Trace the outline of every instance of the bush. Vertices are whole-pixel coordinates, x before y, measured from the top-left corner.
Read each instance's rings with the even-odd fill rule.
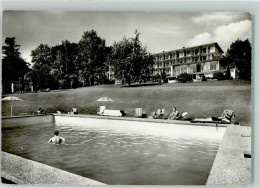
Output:
[[[183,73],[181,74],[177,77],[177,81],[181,83],[193,82],[191,81],[193,81],[192,76],[191,74]]]
[[[230,79],[231,75],[230,77],[229,75],[222,72],[216,72],[213,74],[213,78],[214,78],[218,80],[226,80]]]

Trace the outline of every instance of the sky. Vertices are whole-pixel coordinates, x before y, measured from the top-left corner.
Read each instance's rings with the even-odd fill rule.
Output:
[[[251,14],[244,12],[108,12],[62,11],[4,11],[2,22],[2,45],[4,45],[4,41],[6,37],[15,37],[17,44],[21,45],[20,48],[21,55],[27,62],[31,62],[31,51],[35,49],[39,44],[43,43],[52,46],[59,44],[64,40],[68,40],[71,42],[79,42],[84,32],[94,29],[101,38],[105,39],[107,46],[111,46],[116,41],[122,40],[124,36],[128,38],[134,37],[134,33],[136,29],[141,33],[140,40],[147,48],[148,52],[153,53],[178,49],[185,47],[190,47],[206,43],[217,42],[225,53],[230,46],[230,44],[238,39],[243,40],[248,39],[252,42],[252,23]]]

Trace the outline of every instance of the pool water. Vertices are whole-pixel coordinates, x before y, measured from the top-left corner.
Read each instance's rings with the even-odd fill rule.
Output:
[[[179,125],[164,125],[168,127],[152,126],[150,128],[140,129],[135,126],[124,126],[90,125],[79,125],[46,123],[39,126],[38,124],[25,126],[23,125],[7,128],[2,128],[2,150],[13,154],[39,162],[55,167],[108,184],[135,185],[205,185],[219,145],[221,136],[217,139],[211,136],[205,137],[194,136],[193,132],[186,134],[179,131],[174,131],[175,127],[181,130],[180,126],[187,128],[192,126]],[[60,133],[66,140],[65,144],[58,145],[46,143],[53,135],[54,129],[58,129]],[[222,131],[215,130],[217,136]]]

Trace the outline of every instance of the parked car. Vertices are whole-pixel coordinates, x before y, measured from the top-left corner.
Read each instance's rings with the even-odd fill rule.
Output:
[[[50,88],[45,88],[47,89],[42,90],[42,92],[49,92],[50,90]]]
[[[115,85],[121,85],[122,83],[122,81],[120,80],[115,80]]]
[[[169,77],[168,79],[168,83],[173,84],[171,83],[176,83],[177,82],[176,77]]]

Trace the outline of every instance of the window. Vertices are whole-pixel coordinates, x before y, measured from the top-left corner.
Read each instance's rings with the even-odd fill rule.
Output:
[[[197,72],[196,71],[196,65],[191,65],[189,66],[190,72],[191,73]]]
[[[211,63],[210,61],[210,70],[217,70],[217,62],[216,61],[212,61]]]
[[[203,53],[206,53],[206,48],[203,48]]]
[[[205,55],[204,57],[203,55],[202,60],[206,60],[207,59]]]

